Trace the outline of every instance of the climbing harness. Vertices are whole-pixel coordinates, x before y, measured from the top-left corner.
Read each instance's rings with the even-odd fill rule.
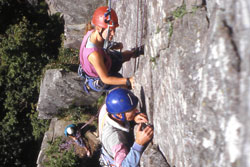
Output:
[[[111,159],[111,157],[107,152],[103,146],[101,149],[101,151],[99,161],[100,161],[100,165],[103,167],[115,167],[116,165],[114,163],[113,156]]]
[[[82,79],[82,83],[84,91],[89,94],[90,90],[93,90],[97,92],[106,91],[108,91],[117,86],[113,85],[108,85],[103,83],[99,77],[92,77],[86,74],[82,68],[81,64],[80,63],[78,70],[78,74]],[[110,42],[110,44],[108,47],[108,49],[104,50],[107,55],[109,55],[112,61],[112,65],[109,74],[111,76],[122,77],[122,75],[118,73],[122,67],[122,54],[121,52],[110,49],[111,48],[118,43],[114,42]]]
[[[112,167],[112,163],[111,165],[110,162],[107,160],[106,159],[104,154],[102,152],[100,155],[99,161],[101,166],[104,167]]]
[[[86,93],[90,93],[89,92],[91,89],[97,92],[105,91],[103,90],[108,86],[106,85],[102,82],[100,78],[96,77],[92,77],[87,75],[84,71],[81,66],[81,65],[80,63],[78,70],[78,74],[82,79],[83,85],[82,83],[83,87],[83,88]]]

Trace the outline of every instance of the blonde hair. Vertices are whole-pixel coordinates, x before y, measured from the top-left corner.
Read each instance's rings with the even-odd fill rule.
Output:
[[[86,25],[85,28],[84,34],[85,34],[89,31],[95,28],[92,24],[90,20]]]

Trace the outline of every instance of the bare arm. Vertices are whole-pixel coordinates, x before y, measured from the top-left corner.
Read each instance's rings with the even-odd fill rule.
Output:
[[[103,82],[106,84],[113,85],[126,85],[126,78],[121,78],[110,76],[108,75],[108,71],[104,63],[103,57],[97,52],[93,52],[93,53],[89,55],[88,59],[90,62],[94,67],[98,75],[102,81]],[[131,77],[130,80],[132,84],[133,79]]]

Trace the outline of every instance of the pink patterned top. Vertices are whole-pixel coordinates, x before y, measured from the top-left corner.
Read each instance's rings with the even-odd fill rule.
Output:
[[[95,51],[96,51],[100,54],[104,56],[104,62],[107,69],[109,71],[111,67],[112,63],[111,58],[104,52],[103,48],[94,47],[90,48],[86,48],[86,45],[89,37],[94,30],[90,30],[92,31],[88,31],[86,35],[84,37],[80,48],[80,52],[79,56],[80,60],[80,65],[81,63],[82,68],[87,75],[93,77],[99,77],[93,65],[89,62],[88,57],[89,55]]]

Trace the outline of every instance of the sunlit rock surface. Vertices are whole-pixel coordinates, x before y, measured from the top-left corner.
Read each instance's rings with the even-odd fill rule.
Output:
[[[74,145],[75,151],[83,156],[86,156],[86,151],[73,142],[73,140],[70,142],[71,139],[65,137],[64,132],[66,126],[73,123],[72,121],[68,121],[62,120],[55,118],[54,117],[51,121],[50,126],[47,132],[45,133],[39,154],[37,160],[37,167],[43,167],[45,162],[49,160],[48,159],[46,156],[46,149],[48,149],[49,145],[49,143],[53,142],[56,138],[61,137],[69,143],[68,147],[70,147]],[[93,157],[93,152],[96,151],[99,145],[99,141],[98,141],[96,136],[89,130],[87,128],[85,129],[81,129],[86,131],[85,135],[84,135],[88,142],[89,143],[85,143],[87,146],[92,145],[88,148],[90,148],[91,154]],[[79,150],[84,152],[79,153]],[[83,166],[87,165],[85,164],[81,165]]]
[[[107,3],[103,0],[72,0],[68,1],[64,0],[45,0],[49,6],[49,10],[50,14],[54,14],[58,12],[63,16],[65,23],[64,30],[64,34],[65,38],[64,45],[67,48],[79,48],[84,34],[85,25],[91,20],[91,16],[94,11],[98,6],[102,6],[106,4]]]
[[[136,85],[134,91],[140,98],[143,110],[147,113],[155,131],[153,142],[156,149],[148,150],[142,158],[142,166],[149,166],[148,159],[144,156],[158,154],[162,155],[171,166],[182,167],[190,166],[223,167],[233,166],[242,167],[250,166],[250,63],[250,1],[246,0],[235,1],[231,0],[213,0],[209,1],[203,0],[179,0],[175,1],[165,0],[141,0],[137,1],[131,0],[112,0],[112,6],[116,11],[119,18],[119,27],[116,32],[115,41],[123,41],[124,49],[128,49],[145,44],[145,54],[125,64],[122,70],[124,76],[135,76]],[[61,1],[69,6],[75,3]],[[89,12],[86,21],[90,18],[93,12]],[[54,6],[61,7],[54,0]],[[81,39],[82,35],[78,34],[77,39]],[[69,35],[72,30],[66,30]]]
[[[129,76],[135,75],[136,85],[135,93],[141,98],[142,109],[146,111],[155,130],[153,143],[157,145],[170,165],[179,167],[192,166],[241,166],[245,167],[250,166],[250,125],[249,121],[250,115],[250,86],[249,82],[250,74],[250,40],[250,2],[246,0],[236,1],[191,1],[171,1],[167,0],[151,1],[140,1],[139,10],[137,1],[125,0],[121,1],[113,1],[113,7],[117,11],[120,21],[116,36],[116,41],[122,41],[126,50],[145,43],[145,55],[123,66],[123,74]]]
[[[47,70],[41,83],[40,90],[39,98],[37,106],[37,110],[39,111],[39,118],[44,119],[50,119],[60,114],[60,109],[67,108],[69,108],[71,104],[72,105],[81,106],[86,105],[90,105],[93,103],[95,103],[98,98],[101,94],[99,93],[92,93],[88,94],[84,92],[82,85],[82,81],[81,79],[76,72],[68,72],[58,69],[50,69],[52,70]]]

